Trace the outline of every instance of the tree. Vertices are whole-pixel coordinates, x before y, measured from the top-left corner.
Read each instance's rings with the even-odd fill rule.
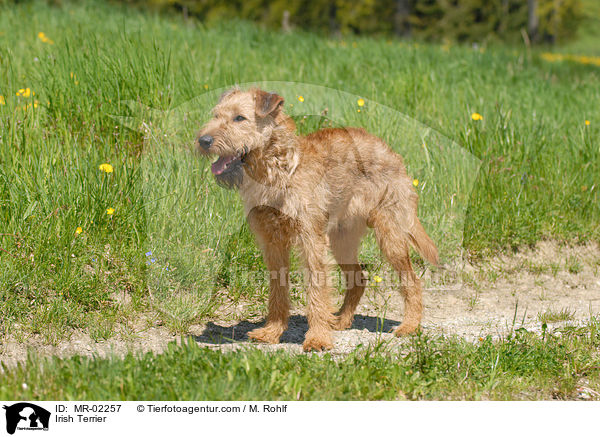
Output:
[[[411,31],[410,22],[410,13],[411,13],[409,0],[396,0],[396,9],[394,19],[394,31],[397,36],[404,36],[402,37],[410,36]]]
[[[538,39],[538,35],[539,20],[537,12],[537,0],[528,0],[528,34],[531,41],[534,42]]]

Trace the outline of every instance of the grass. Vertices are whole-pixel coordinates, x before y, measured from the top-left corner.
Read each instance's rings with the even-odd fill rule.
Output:
[[[576,274],[580,273],[583,269],[583,267],[580,262],[577,258],[573,256],[570,256],[566,258],[565,262],[565,266],[569,273]]]
[[[598,130],[600,123],[598,67],[570,62],[549,63],[521,48],[444,46],[360,38],[351,40],[327,39],[301,32],[280,35],[240,21],[211,27],[176,17],[165,17],[96,2],[50,7],[38,1],[0,7],[0,290],[0,335],[24,339],[34,334],[53,345],[69,339],[74,329],[85,329],[98,341],[114,336],[118,325],[150,311],[173,332],[186,333],[189,326],[212,315],[222,300],[245,298],[256,303],[255,314],[263,313],[268,283],[261,260],[235,193],[217,188],[205,163],[189,151],[194,132],[206,117],[220,90],[236,83],[267,81],[285,95],[289,112],[296,117],[301,133],[331,124],[361,125],[383,138],[405,157],[410,173],[419,180],[420,215],[447,260],[466,249],[472,256],[527,245],[548,237],[567,242],[598,240],[600,226]],[[374,241],[368,238],[360,261],[373,266],[382,265]],[[152,108],[151,117],[140,118],[139,107]],[[98,170],[103,162],[114,166],[112,174]],[[566,266],[572,273],[581,268],[575,259]],[[293,300],[302,301],[302,288],[293,289]],[[360,97],[367,101],[359,114],[356,100]],[[483,120],[473,121],[471,113],[482,113]]]
[[[560,310],[549,309],[543,312],[538,313],[537,319],[540,323],[544,324],[556,322],[571,321],[575,319],[575,311],[573,311],[568,308],[564,308]]]
[[[600,358],[597,353],[600,342],[600,324],[593,318],[588,325],[545,334],[544,338],[520,328],[499,342],[487,337],[474,344],[455,338],[416,336],[398,350],[387,349],[385,344],[370,348],[359,348],[347,357],[335,359],[328,354],[290,355],[284,352],[266,353],[251,349],[226,353],[200,348],[192,339],[180,345],[173,343],[161,354],[128,355],[123,358],[87,358],[78,356],[65,359],[39,359],[31,354],[27,362],[0,374],[0,397],[7,399],[24,398],[32,400],[62,399],[69,400],[241,400],[261,399],[280,400],[346,400],[365,399],[376,400],[433,399],[456,400],[496,400],[577,399],[579,387],[584,385],[597,392],[600,387]]]

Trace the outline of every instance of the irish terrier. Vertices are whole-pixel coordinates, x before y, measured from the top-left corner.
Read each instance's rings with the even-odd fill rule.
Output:
[[[293,245],[299,249],[307,270],[307,316],[309,327],[303,345],[304,351],[332,349],[332,329],[343,330],[351,326],[355,310],[364,291],[365,278],[358,261],[359,244],[368,227],[373,228],[380,249],[401,277],[405,309],[404,322],[393,332],[398,336],[413,332],[419,327],[422,315],[422,287],[413,270],[409,256],[409,244],[431,263],[438,264],[437,248],[426,233],[417,216],[418,197],[408,176],[401,157],[395,153],[380,139],[359,128],[322,129],[306,136],[296,136],[294,121],[283,112],[284,99],[279,95],[256,89],[245,91],[234,89],[224,93],[213,110],[213,117],[199,132],[197,140],[198,150],[205,155],[217,155],[218,159],[212,164],[212,172],[218,183],[229,188],[237,188],[242,198],[248,222],[259,243],[266,264],[271,273],[267,320],[265,326],[251,331],[248,337],[262,342],[277,343],[287,326],[290,306],[288,293],[289,253]],[[330,300],[329,249],[344,273],[348,289],[342,306],[336,316]]]

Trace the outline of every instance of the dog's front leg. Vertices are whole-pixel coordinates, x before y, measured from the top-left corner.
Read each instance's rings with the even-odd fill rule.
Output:
[[[257,238],[263,254],[264,261],[269,271],[270,279],[270,290],[267,321],[264,327],[255,329],[248,333],[249,338],[266,343],[278,343],[283,332],[287,329],[290,305],[289,300],[289,239],[285,228],[271,211],[267,210],[255,209],[248,217],[250,225]]]
[[[316,235],[312,234],[303,236],[300,241],[301,249],[305,264],[306,270],[307,300],[307,316],[309,327],[303,345],[304,351],[328,349],[332,349],[332,326],[336,323],[330,299],[332,290],[329,264],[327,255],[328,251],[326,235]]]

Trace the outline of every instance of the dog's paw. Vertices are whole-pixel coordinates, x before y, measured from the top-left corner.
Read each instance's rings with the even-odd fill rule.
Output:
[[[402,323],[399,327],[394,330],[394,334],[397,338],[398,337],[409,335],[414,333],[419,329],[419,325],[412,325]]]
[[[274,344],[278,343],[283,331],[280,327],[266,325],[265,327],[255,329],[249,332],[248,335],[249,338],[263,343]]]
[[[303,344],[303,350],[306,352],[313,351],[329,350],[333,348],[332,340],[331,339],[331,335],[324,335],[322,334],[318,336],[309,332],[311,331],[307,332],[305,340]]]
[[[336,330],[340,331],[345,330],[351,327],[353,320],[353,316],[349,317],[351,318],[340,316],[336,316],[336,317],[331,326],[335,330]]]

